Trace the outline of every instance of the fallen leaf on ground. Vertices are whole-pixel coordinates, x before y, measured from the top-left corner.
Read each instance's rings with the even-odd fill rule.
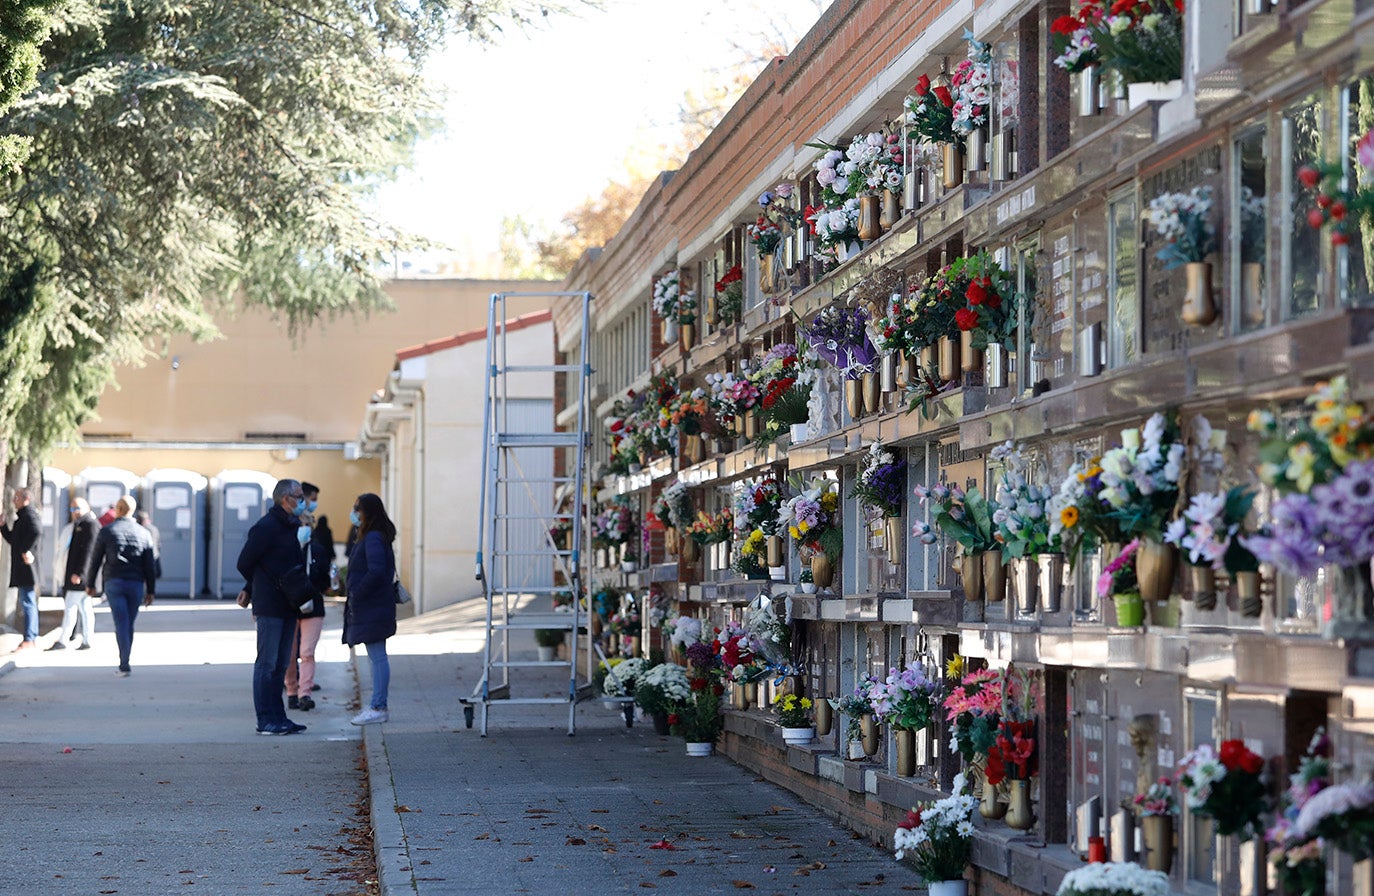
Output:
[[[645,888],[656,888],[656,884],[648,882],[641,882],[638,887]]]
[[[754,889],[755,887],[751,882],[740,880],[732,880],[732,884],[735,888],[742,889]]]
[[[396,807],[395,811],[398,813],[409,813],[415,811],[405,805],[401,805]]]
[[[648,848],[652,849],[671,850],[676,850],[677,847],[665,839],[661,839],[661,840],[653,844]]]
[[[526,857],[521,857],[518,861],[522,863],[529,863],[535,860],[533,856],[528,856]]]
[[[585,845],[587,841],[585,839],[574,837],[568,837],[564,845],[575,846]]]
[[[485,840],[490,839],[491,834],[487,833],[479,834],[472,839],[476,840]]]
[[[677,873],[671,869],[665,869],[660,872],[659,877],[673,877],[677,876]]]
[[[281,872],[282,874],[293,875],[303,875],[308,873],[310,869],[306,868],[307,869],[293,869]]]
[[[586,830],[591,831],[596,831],[607,832],[607,829],[599,825],[591,824],[586,827]]]

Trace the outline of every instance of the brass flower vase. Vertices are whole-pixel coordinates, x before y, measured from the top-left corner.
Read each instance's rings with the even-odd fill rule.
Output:
[[[758,683],[753,681],[744,683],[743,690],[746,706],[746,708],[756,706],[758,699]]]
[[[1215,570],[1209,566],[1189,565],[1187,567],[1192,599],[1197,601],[1207,594],[1215,595]]]
[[[893,731],[896,750],[895,765],[895,775],[902,777],[910,777],[914,775],[916,766],[915,747],[916,731],[907,729],[898,728]]]
[[[901,210],[901,196],[893,190],[885,189],[882,194],[881,211],[879,222],[880,227],[883,232],[889,231],[900,220]]]
[[[679,531],[674,527],[667,527],[664,531],[664,542],[665,552],[674,556],[678,555],[681,547]]]
[[[1135,556],[1136,572],[1142,598],[1148,602],[1167,601],[1172,590],[1177,562],[1178,551],[1174,546],[1151,540],[1142,539]]]
[[[1007,803],[1001,800],[999,787],[991,783],[984,777],[982,787],[982,795],[979,807],[979,813],[983,818],[991,820],[999,820],[1007,814]]]
[[[941,144],[942,154],[942,168],[943,184],[946,189],[952,189],[962,185],[964,177],[964,155],[962,146],[957,143]]]
[[[857,420],[861,418],[863,413],[862,384],[860,379],[845,379],[843,383],[845,406],[851,420]]]
[[[694,464],[704,461],[706,451],[704,440],[701,435],[697,435],[688,435],[684,436],[684,454],[689,463]]]
[[[694,322],[692,323],[683,323],[679,324],[680,344],[682,351],[687,352],[691,350],[695,344],[696,326]]]
[[[939,351],[936,345],[922,346],[919,355],[919,365],[922,373],[928,373],[939,368]]]
[[[878,723],[873,713],[865,713],[860,716],[860,728],[864,754],[871,757],[877,753],[879,745]]]
[[[773,269],[775,256],[771,254],[759,255],[759,268],[760,290],[763,294],[770,294],[774,289],[774,282]]]
[[[1143,863],[1148,870],[1164,872],[1168,874],[1172,869],[1174,846],[1174,830],[1172,815],[1145,815],[1140,821],[1145,852]]]
[[[938,345],[938,373],[942,381],[953,381],[960,377],[960,344],[952,337],[947,336],[940,339]]]
[[[744,435],[747,440],[754,440],[758,434],[758,416],[751,412],[744,415]]]
[[[832,729],[834,713],[833,708],[827,699],[822,698],[814,701],[815,722],[816,734],[822,737],[829,735]]]
[[[785,546],[783,538],[778,535],[768,535],[766,538],[766,549],[767,565],[770,567],[780,567],[784,565],[785,559]]]
[[[905,543],[903,521],[901,516],[891,516],[884,519],[885,546],[888,564],[896,565],[901,562],[904,552]]]
[[[974,554],[964,554],[961,559],[961,577],[966,600],[975,602],[983,600],[984,591],[983,574],[983,554],[978,553]]]
[[[991,550],[981,554],[983,588],[986,601],[990,603],[1005,601],[1007,589],[1007,567],[1003,562],[1000,550]]]
[[[899,388],[903,388],[915,382],[917,377],[916,370],[917,358],[902,350],[898,355],[896,374],[896,383]]]
[[[876,372],[866,372],[861,376],[862,399],[865,413],[872,414],[879,410],[881,396],[878,379]]]
[[[1257,618],[1261,615],[1263,607],[1259,572],[1236,572],[1234,576],[1237,591],[1238,607],[1242,616],[1248,618]]]
[[[877,239],[883,233],[879,222],[881,213],[881,198],[877,195],[861,195],[859,199],[859,214],[858,229],[859,239],[866,242]]]
[[[983,351],[973,347],[973,333],[970,329],[960,332],[960,341],[961,369],[966,372],[973,372],[981,370],[984,365]]]
[[[824,552],[818,552],[811,558],[810,565],[813,581],[818,589],[827,589],[832,585],[834,574],[833,564]]]
[[[680,558],[687,563],[696,563],[700,557],[700,546],[698,542],[689,536],[682,538]]]
[[[899,381],[898,372],[898,358],[896,352],[889,352],[881,357],[879,363],[879,388],[883,395],[897,390]]]
[[[1250,326],[1258,326],[1263,324],[1265,319],[1265,310],[1263,276],[1263,265],[1258,262],[1242,262],[1241,267],[1241,316],[1244,323]]]
[[[740,711],[744,710],[749,706],[745,694],[745,685],[741,682],[735,682],[731,689],[731,703],[733,708]]]
[[[1217,310],[1213,295],[1211,271],[1211,264],[1203,262],[1185,264],[1186,289],[1180,317],[1187,324],[1195,326],[1205,326],[1210,324],[1217,318]]]
[[[1035,817],[1030,796],[1030,780],[1008,779],[1008,804],[1005,821],[1008,826],[1017,830],[1029,830],[1035,824]]]

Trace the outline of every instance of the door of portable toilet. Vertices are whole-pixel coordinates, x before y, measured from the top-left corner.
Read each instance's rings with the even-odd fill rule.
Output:
[[[51,595],[60,595],[65,591],[62,580],[64,569],[58,565],[59,558],[64,560],[66,545],[62,535],[71,521],[69,512],[72,477],[64,471],[51,467],[44,467],[40,515],[41,529],[37,577],[40,593]]]
[[[158,596],[196,598],[205,587],[207,565],[206,560],[205,514],[208,478],[192,471],[180,469],[151,470],[144,479],[143,488],[144,505],[159,533],[162,576],[157,585]]]
[[[73,487],[73,493],[83,495],[89,503],[94,514],[99,518],[121,498],[126,495],[133,497],[137,503],[142,504],[140,492],[141,478],[130,471],[114,467],[88,467],[76,475]]]
[[[278,479],[260,472],[248,470],[225,470],[212,479],[210,489],[210,565],[209,574],[211,595],[220,598],[234,598],[245,584],[235,565],[249,529],[271,506],[273,489]]]

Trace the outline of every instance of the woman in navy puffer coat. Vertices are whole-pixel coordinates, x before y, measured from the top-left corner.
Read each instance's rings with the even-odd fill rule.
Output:
[[[351,720],[355,726],[388,721],[387,703],[390,672],[385,641],[396,633],[395,562],[393,545],[397,531],[386,513],[382,500],[375,494],[365,493],[356,499],[350,518],[359,531],[359,537],[350,556],[347,578],[347,597],[344,613],[343,642],[351,646],[364,645],[371,668],[373,685],[370,705]]]

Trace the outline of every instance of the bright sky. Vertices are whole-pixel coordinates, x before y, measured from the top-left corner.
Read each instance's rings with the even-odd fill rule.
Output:
[[[414,167],[382,190],[376,202],[381,216],[399,227],[453,247],[458,267],[448,272],[476,276],[492,273],[486,266],[497,249],[501,220],[509,215],[551,224],[588,196],[598,195],[608,180],[620,177],[634,147],[675,143],[679,105],[687,91],[719,80],[712,74],[740,58],[734,45],[752,48],[780,30],[793,45],[814,23],[825,0],[605,0],[602,10],[553,19],[544,29],[525,35],[511,32],[495,48],[456,44],[430,67],[431,78],[449,94],[444,113],[446,131],[419,146]]]

